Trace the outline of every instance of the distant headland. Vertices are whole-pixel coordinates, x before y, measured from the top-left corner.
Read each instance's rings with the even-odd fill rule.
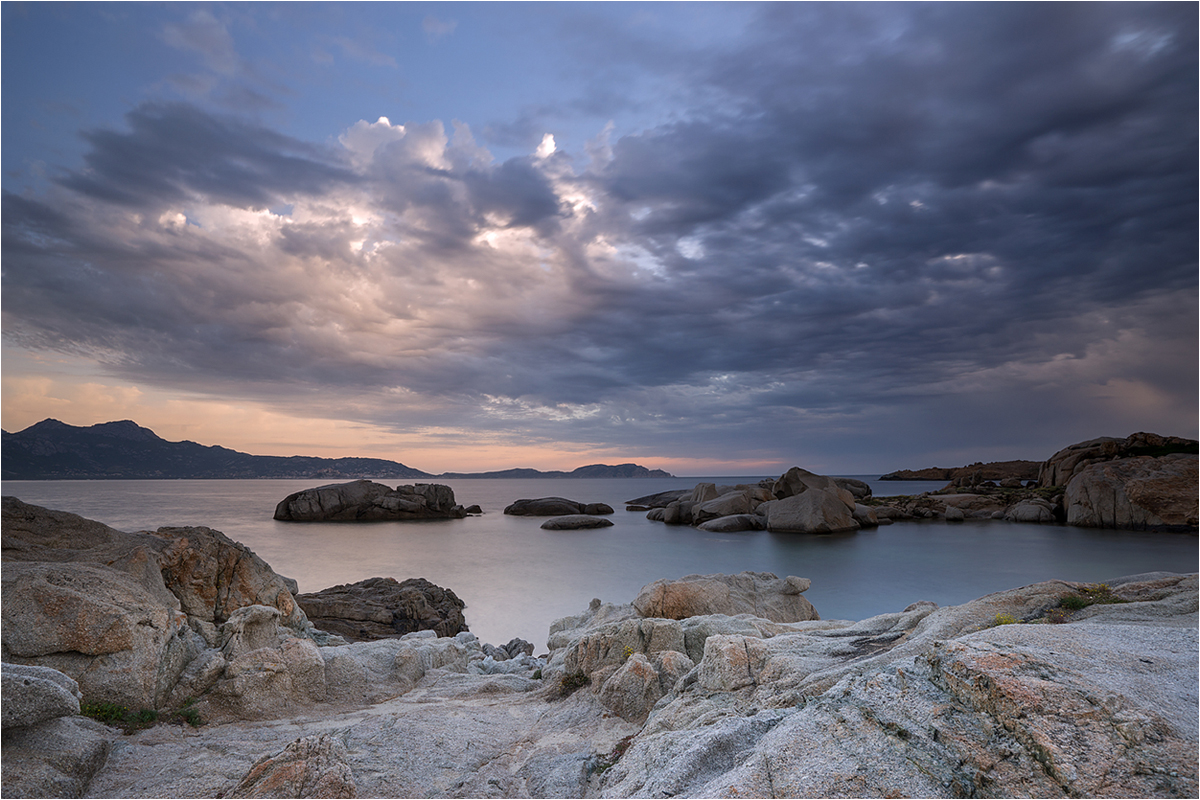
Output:
[[[633,464],[583,466],[569,472],[516,469],[492,472],[432,474],[392,460],[372,458],[326,458],[306,456],[264,456],[248,454],[220,446],[206,446],[190,441],[172,442],[161,438],[153,431],[128,420],[103,423],[90,426],[74,426],[48,418],[16,433],[2,432],[0,473],[5,480],[105,479],[219,479],[298,478],[339,479],[366,477],[410,479],[441,478],[578,478],[674,477],[669,473]]]

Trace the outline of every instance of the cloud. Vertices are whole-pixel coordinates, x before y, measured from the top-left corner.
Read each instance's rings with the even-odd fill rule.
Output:
[[[431,43],[436,43],[442,39],[454,33],[458,24],[456,20],[442,20],[432,15],[426,15],[422,22],[422,28],[427,40]]]
[[[163,27],[163,41],[174,47],[199,53],[210,70],[228,76],[235,74],[238,70],[240,61],[232,38],[225,24],[215,18],[209,11],[201,9],[192,12],[183,23],[166,23]]]
[[[551,441],[624,448],[626,453],[836,465],[888,451],[1042,457],[1070,441],[1143,429],[1195,435],[1196,370],[1196,58],[1194,9],[1165,6],[786,6],[769,6],[738,46],[687,55],[697,101],[685,117],[616,138],[608,128],[581,154],[526,132],[527,155],[496,161],[462,123],[354,121],[328,146],[303,142],[257,124],[184,105],[144,104],[129,112],[125,130],[88,130],[85,169],[64,173],[48,197],[4,194],[5,337],[19,348],[84,354],[127,380],[252,401],[389,429],[440,431],[518,446]]]

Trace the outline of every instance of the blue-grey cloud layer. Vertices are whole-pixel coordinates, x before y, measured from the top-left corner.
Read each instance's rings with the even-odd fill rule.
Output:
[[[980,454],[1045,456],[1061,443],[1136,427],[1194,435],[1197,374],[1197,7],[1191,4],[781,5],[763,7],[747,33],[723,46],[670,51],[687,109],[676,120],[577,151],[494,161],[463,124],[451,136],[427,122],[375,129],[365,150],[349,129],[340,144],[300,142],[261,124],[187,104],[145,103],[129,112],[124,130],[83,130],[89,148],[83,169],[63,172],[47,196],[3,196],[4,333],[25,346],[82,350],[141,380],[289,402],[304,393],[320,410],[402,427],[458,426],[570,441],[614,443],[665,456],[741,455],[790,461],[811,453],[940,453],[973,446]],[[629,71],[663,60],[648,44],[606,31],[589,44],[623,54]],[[468,120],[479,136],[505,143],[537,121],[516,108],[512,120]],[[212,221],[217,208],[282,215],[256,233]],[[602,97],[588,86],[545,116]]]

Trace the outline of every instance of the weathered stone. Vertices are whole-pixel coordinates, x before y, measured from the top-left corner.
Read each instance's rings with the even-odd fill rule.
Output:
[[[4,731],[3,748],[3,768],[0,772],[0,794],[7,798],[53,798],[85,796],[92,780],[105,763],[111,748],[113,731],[92,720],[80,717],[60,717],[29,726],[11,728]],[[4,704],[9,702],[6,694]]]
[[[853,502],[848,504],[834,493],[818,490],[809,490],[798,494],[791,494],[770,504],[767,516],[767,530],[774,532],[803,533],[833,533],[857,530],[861,526],[852,516]]]
[[[1037,481],[1040,486],[1066,486],[1075,474],[1090,464],[1127,458],[1147,456],[1157,457],[1170,453],[1197,453],[1197,441],[1188,439],[1145,432],[1139,432],[1124,438],[1102,437],[1070,445],[1054,454],[1041,465]]]
[[[1099,462],[1077,469],[1066,487],[1064,499],[1068,524],[1087,527],[1138,529],[1197,530],[1197,505],[1198,457],[1190,454],[1171,454],[1160,457],[1138,457]]]
[[[872,490],[869,484],[859,479],[836,477],[832,479],[838,487],[849,491],[856,500],[867,498],[872,496]]]
[[[187,617],[177,609],[162,605],[161,600],[127,573],[83,563],[11,563],[4,563],[2,616],[4,635],[0,643],[5,661],[46,666],[63,672],[76,680],[87,702],[107,701],[136,708],[158,708],[189,660],[203,647],[187,624]]]
[[[734,575],[690,575],[677,580],[662,579],[643,587],[633,604],[642,617],[676,619],[715,614],[734,615],[746,613],[778,622],[790,622],[820,618],[815,609],[801,594],[811,586],[808,579],[791,576],[781,579],[771,573],[742,572]]]
[[[317,592],[297,595],[296,599],[313,625],[321,629],[341,636],[350,641],[370,641],[375,639],[397,637],[420,630],[433,630],[440,636],[453,636],[468,629],[463,612],[465,604],[453,591],[437,586],[423,578],[411,578],[400,582],[393,578],[375,577],[351,584],[338,585]]]
[[[78,715],[80,708],[81,695],[77,682],[59,671],[45,667],[3,663],[0,667],[0,696],[4,697],[0,709],[3,729],[28,726],[59,717]]]
[[[219,626],[237,609],[250,605],[271,606],[279,611],[282,624],[298,632],[309,628],[308,621],[295,599],[287,581],[251,550],[220,532],[206,527],[163,527],[149,534],[165,543],[159,554],[160,571],[167,588],[178,598],[181,609],[193,619]]]
[[[366,480],[358,480],[347,483],[320,486],[291,494],[277,505],[274,515],[276,520],[297,522],[314,521],[364,521],[454,519],[466,517],[467,511],[456,503],[452,489],[448,486],[437,484],[400,485],[394,490],[387,486]]]
[[[677,490],[671,490],[641,497],[626,501],[626,505],[639,507],[639,510],[653,508],[661,508],[679,500],[686,495],[690,494],[692,490],[686,489],[681,489]]]
[[[232,798],[354,798],[358,796],[352,771],[348,763],[349,754],[343,742],[327,734],[320,734],[300,738],[290,743],[283,751],[259,760],[239,783],[223,796]]]
[[[611,507],[602,503],[587,504],[559,497],[547,497],[532,499],[519,499],[504,509],[504,514],[519,516],[562,516],[588,514],[593,515],[602,515],[615,513]]]
[[[877,527],[879,524],[879,519],[875,511],[872,507],[857,503],[856,502],[852,514],[853,519],[862,527]]]
[[[947,522],[960,522],[965,520],[965,514],[961,509],[953,506],[947,506],[943,516]]]
[[[755,514],[735,514],[728,516],[718,517],[697,525],[697,529],[711,532],[734,532],[760,530],[765,530],[765,519]]]
[[[1018,502],[1005,512],[1004,518],[1010,521],[1026,523],[1051,523],[1055,522],[1052,505],[1046,500],[1039,498],[1030,498]]]
[[[612,521],[601,517],[591,516],[584,514],[574,514],[550,519],[541,524],[540,528],[548,530],[573,530],[603,528],[614,526]]]

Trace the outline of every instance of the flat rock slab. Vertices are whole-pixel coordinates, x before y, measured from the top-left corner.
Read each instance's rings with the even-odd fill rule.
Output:
[[[613,522],[605,518],[581,514],[575,514],[552,518],[544,522],[540,527],[549,530],[572,530],[602,528],[613,526]]]

